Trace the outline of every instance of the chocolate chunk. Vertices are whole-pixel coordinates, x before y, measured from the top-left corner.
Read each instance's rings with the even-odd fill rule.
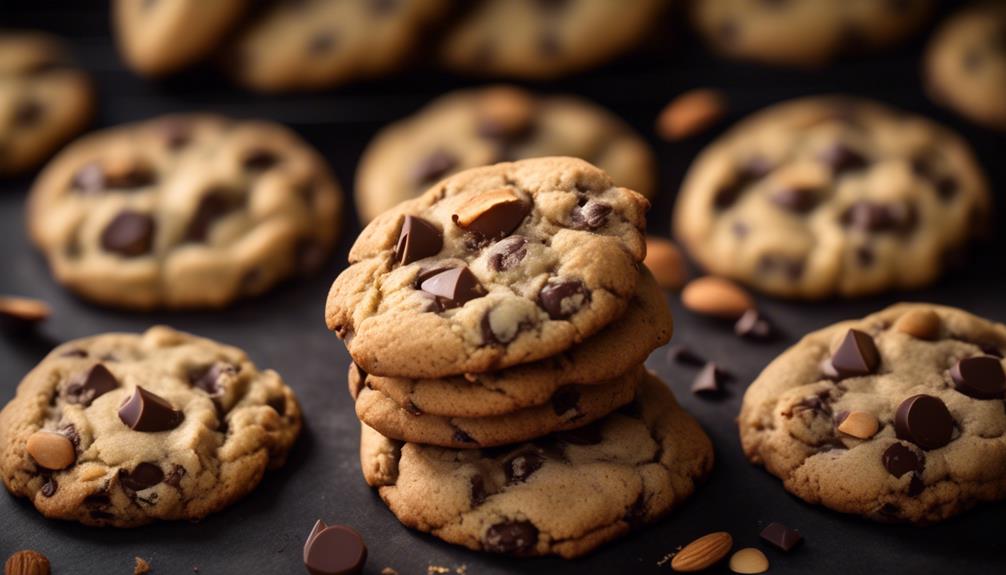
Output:
[[[233,376],[237,374],[238,368],[232,364],[218,361],[208,366],[193,369],[189,371],[188,376],[189,382],[191,386],[201,389],[211,396],[218,396],[222,394],[223,390],[220,385],[220,379],[225,376]]]
[[[51,497],[55,494],[58,489],[58,483],[55,479],[50,476],[44,477],[44,482],[41,488],[41,492],[43,496],[47,498]]]
[[[486,532],[483,538],[483,549],[490,552],[505,553],[516,555],[524,555],[533,550],[537,543],[538,537],[538,530],[530,521],[505,521],[491,526]]]
[[[280,158],[274,151],[263,149],[256,149],[249,152],[242,161],[242,165],[246,170],[254,172],[262,172],[267,170],[279,163]]]
[[[707,363],[704,358],[683,344],[674,344],[669,347],[667,351],[667,359],[688,365],[695,366],[703,366]]]
[[[412,169],[412,177],[415,182],[419,184],[428,184],[440,179],[453,169],[458,165],[458,158],[453,154],[444,150],[436,150],[427,156],[418,164]]]
[[[464,431],[457,428],[452,435],[452,439],[454,442],[470,444],[478,444],[478,442]]]
[[[86,496],[83,501],[83,504],[88,507],[95,508],[105,507],[111,504],[111,499],[108,493],[103,491],[99,491]]]
[[[955,385],[956,390],[970,397],[978,399],[1003,399],[1006,394],[1006,376],[999,358],[990,355],[966,358],[959,361],[951,368],[950,373]]]
[[[361,573],[366,562],[368,553],[362,537],[355,530],[343,525],[327,525],[319,519],[306,539],[303,551],[303,561],[306,569],[312,575],[351,575]]]
[[[172,430],[180,424],[184,418],[183,412],[174,410],[171,404],[163,398],[137,385],[133,394],[119,409],[118,413],[120,420],[134,431],[149,432],[156,432]]]
[[[104,250],[128,257],[135,257],[144,255],[150,252],[152,248],[155,229],[155,223],[152,217],[147,214],[126,210],[117,215],[106,227],[101,235],[101,244]]]
[[[844,378],[868,375],[875,372],[880,363],[880,356],[872,337],[862,331],[850,329],[831,358],[831,365],[840,378]]]
[[[829,167],[836,176],[847,172],[865,168],[868,164],[867,160],[863,155],[839,142],[835,142],[834,144],[826,148],[819,153],[818,159]]]
[[[103,365],[99,363],[94,365],[85,372],[79,373],[70,379],[63,391],[63,397],[66,402],[88,406],[97,398],[104,394],[117,388],[119,383],[113,374]]]
[[[545,460],[537,451],[524,451],[512,457],[504,462],[504,469],[507,480],[507,484],[521,483],[527,481],[531,475],[541,468]]]
[[[285,416],[286,412],[286,406],[287,404],[285,395],[276,395],[278,396],[269,397],[266,402],[269,407],[274,410],[277,414],[281,416]]]
[[[817,195],[813,189],[794,187],[784,187],[775,191],[770,197],[771,201],[777,205],[787,210],[800,214],[804,214],[810,211],[817,205],[818,201]]]
[[[452,217],[456,225],[470,233],[481,241],[494,241],[506,237],[519,227],[531,210],[531,205],[510,189],[505,188],[488,192],[474,197],[471,202],[460,207]]]
[[[924,468],[924,456],[918,454],[911,448],[901,443],[894,443],[885,450],[882,456],[882,461],[885,468],[892,476],[899,478],[906,473],[912,472],[921,474]]]
[[[504,271],[511,269],[518,265],[526,255],[527,251],[526,247],[528,242],[525,237],[518,235],[513,235],[498,242],[488,249],[487,262],[490,269],[497,272]]]
[[[539,292],[538,303],[549,315],[552,320],[566,319],[574,314],[590,302],[590,293],[580,280],[559,280],[553,283],[546,284]]]
[[[761,538],[782,550],[788,552],[801,543],[803,539],[800,533],[778,522],[773,522],[766,526],[760,533]]]
[[[767,175],[772,169],[772,165],[765,159],[758,157],[754,157],[745,161],[737,170],[733,177],[719,189],[714,198],[714,207],[721,210],[729,207],[735,203],[746,187]]]
[[[718,394],[722,392],[721,381],[723,375],[715,363],[709,361],[693,381],[691,388],[692,393],[699,395],[704,394]]]
[[[581,207],[578,207],[572,212],[571,217],[572,226],[577,229],[584,229],[595,230],[605,225],[607,221],[608,216],[612,211],[612,207],[606,203],[594,200],[591,200]]]
[[[910,480],[909,487],[907,492],[909,496],[916,497],[923,492],[925,487],[924,483],[918,474],[913,474]]]
[[[191,242],[205,242],[208,238],[210,227],[218,220],[243,206],[245,202],[244,194],[236,194],[231,191],[219,189],[221,190],[210,190],[202,197],[189,225],[186,230],[185,239]]]
[[[571,410],[578,410],[578,404],[580,397],[580,392],[574,387],[567,387],[559,390],[554,393],[551,399],[552,406],[556,415],[561,416]]]
[[[124,469],[119,469],[118,474],[119,483],[125,488],[131,491],[140,491],[161,483],[164,479],[164,473],[158,465],[151,463],[144,462],[137,465],[131,472]]]
[[[483,476],[477,474],[470,477],[470,491],[471,495],[470,497],[472,506],[477,506],[482,504],[486,499],[488,495],[486,490]]]
[[[955,422],[943,401],[933,396],[920,394],[905,399],[897,409],[894,422],[897,437],[911,442],[927,450],[940,448],[950,442]]]
[[[433,224],[419,217],[408,215],[404,218],[395,251],[395,257],[403,265],[428,257],[436,255],[443,248],[443,235]]]
[[[423,280],[420,285],[420,289],[436,297],[438,303],[442,309],[458,307],[471,300],[485,295],[485,290],[480,284],[477,279],[467,267],[458,267],[445,270]]]
[[[734,329],[736,335],[755,340],[767,340],[773,337],[775,332],[774,327],[771,322],[756,309],[748,309],[735,324]]]
[[[855,202],[844,211],[840,219],[846,227],[865,232],[907,232],[914,228],[917,222],[917,216],[914,206],[904,203],[882,204],[864,200]]]
[[[562,431],[556,435],[559,440],[570,444],[583,446],[600,444],[603,439],[602,432],[602,422],[599,420],[585,426],[569,430]]]

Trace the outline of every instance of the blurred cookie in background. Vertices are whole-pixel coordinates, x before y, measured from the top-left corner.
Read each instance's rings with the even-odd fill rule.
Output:
[[[217,47],[244,12],[248,4],[248,0],[115,0],[113,4],[113,28],[120,53],[128,66],[136,72],[144,75],[157,76],[176,72],[204,58]]]
[[[674,231],[694,258],[710,272],[741,281],[772,295],[794,298],[852,297],[894,289],[918,288],[935,280],[972,237],[985,229],[992,212],[989,190],[981,170],[967,144],[955,133],[925,118],[904,113],[865,99],[835,96],[805,98],[775,105],[742,122],[701,153],[687,173],[674,213]]]
[[[550,78],[602,64],[634,47],[657,21],[668,4],[667,0],[562,0],[558,1],[522,0],[483,0],[472,4],[447,35],[441,47],[441,60],[450,69],[473,74],[529,78]]]
[[[59,40],[43,33],[6,31],[0,33],[0,176],[11,176],[34,168],[68,139],[83,129],[93,116],[94,98],[91,82],[85,73],[72,67]]]
[[[44,169],[30,193],[27,222],[31,238],[46,256],[57,280],[85,298],[108,306],[133,309],[222,307],[239,297],[261,294],[279,281],[299,273],[309,273],[320,267],[334,244],[340,226],[341,192],[320,155],[289,129],[266,121],[235,121],[211,115],[177,115],[121,126],[90,135],[69,146]]]
[[[928,47],[925,66],[927,85],[931,97],[977,123],[1000,130],[1006,130],[1006,2],[983,2],[963,9],[940,27]]]
[[[616,183],[652,198],[655,186],[655,160],[647,144],[627,124],[605,109],[573,96],[538,96],[516,87],[499,85],[450,93],[435,100],[413,115],[387,127],[374,138],[362,156],[356,176],[356,201],[361,220],[368,221],[400,202],[419,195],[431,185],[448,175],[479,166],[540,156],[572,156],[584,159],[608,173]]]
[[[727,57],[775,65],[810,67],[824,65],[842,53],[863,51],[891,45],[918,30],[932,12],[934,2],[929,0],[693,0],[690,5],[692,21],[698,32],[715,51]]]
[[[446,0],[355,0],[349,1],[299,0],[272,3],[243,28],[227,51],[224,61],[228,71],[241,84],[256,90],[273,91],[317,89],[390,72],[399,67],[417,47],[423,31],[447,11],[449,4]]]

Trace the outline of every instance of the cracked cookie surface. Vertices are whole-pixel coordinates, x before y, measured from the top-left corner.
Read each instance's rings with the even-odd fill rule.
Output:
[[[616,183],[650,197],[654,192],[655,161],[649,147],[627,124],[605,109],[573,96],[537,96],[510,85],[458,91],[438,98],[410,117],[391,125],[376,136],[363,155],[357,172],[356,199],[361,218],[366,222],[402,201],[414,198],[442,178],[465,169],[505,161],[544,156],[572,156],[587,160],[608,173]]]
[[[326,306],[326,324],[344,340],[355,362],[368,373],[385,376],[430,378],[495,370],[548,357],[577,344],[621,316],[635,292],[639,265],[645,253],[643,231],[648,200],[631,190],[616,187],[604,172],[581,160],[570,158],[539,158],[469,170],[445,179],[420,196],[382,214],[364,229],[349,254],[350,265],[333,283]]]
[[[235,121],[212,115],[176,115],[122,126],[87,136],[60,153],[42,172],[29,197],[28,224],[31,237],[44,253],[57,280],[85,298],[108,306],[139,309],[221,307],[241,297],[261,294],[283,279],[313,272],[323,264],[337,237],[342,194],[321,157],[295,134],[277,124],[259,121]]]
[[[578,557],[642,524],[655,521],[688,498],[713,467],[712,444],[694,419],[681,409],[664,383],[647,373],[632,404],[584,428],[541,438],[530,443],[479,450],[447,449],[389,440],[363,424],[361,434],[361,464],[365,477],[403,524],[471,549],[525,556],[556,554],[568,558]]]
[[[700,154],[687,173],[674,213],[674,231],[691,253],[709,272],[739,280],[775,296],[797,298],[852,297],[894,289],[914,289],[934,281],[948,264],[960,256],[968,241],[985,230],[991,215],[990,194],[979,165],[964,140],[951,131],[928,120],[863,99],[835,96],[804,98],[772,106],[742,122]]]
[[[810,334],[771,363],[746,391],[739,419],[741,442],[748,458],[782,479],[785,489],[808,502],[882,521],[898,521],[924,524],[941,521],[983,502],[1006,498],[1006,379],[1003,369],[1006,346],[1006,327],[953,308],[927,304],[899,304],[860,320],[843,322]]]
[[[0,472],[9,491],[29,499],[46,517],[73,520],[89,525],[131,527],[157,520],[196,519],[224,508],[252,491],[266,471],[282,465],[301,428],[300,408],[293,393],[274,370],[259,371],[241,350],[159,326],[140,334],[105,334],[69,342],[54,349],[20,384],[15,398],[0,412]]]

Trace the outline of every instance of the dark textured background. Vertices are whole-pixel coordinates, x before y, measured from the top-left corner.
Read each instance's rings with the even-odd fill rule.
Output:
[[[259,366],[277,369],[297,392],[306,411],[306,428],[286,467],[270,475],[248,499],[199,523],[170,523],[129,530],[98,529],[42,519],[26,501],[0,494],[0,559],[21,548],[36,548],[51,557],[56,573],[131,573],[133,555],[148,558],[157,573],[282,573],[302,573],[301,545],[316,518],[353,525],[370,545],[369,574],[390,566],[402,573],[426,573],[428,566],[466,567],[469,575],[510,572],[561,573],[671,572],[656,563],[676,547],[712,530],[730,530],[738,547],[757,545],[761,525],[778,520],[801,530],[807,543],[789,556],[766,548],[774,573],[1002,573],[1006,562],[1003,534],[1004,504],[986,506],[941,525],[925,528],[876,524],[813,507],[787,495],[775,478],[744,462],[734,422],[743,390],[767,362],[804,332],[847,318],[860,316],[899,300],[928,300],[958,306],[999,321],[1006,321],[1004,233],[974,249],[964,265],[928,290],[859,300],[802,304],[759,298],[759,303],[786,333],[782,341],[759,345],[740,341],[727,326],[684,313],[673,297],[677,343],[688,343],[736,374],[722,401],[699,400],[686,391],[695,370],[670,363],[659,349],[647,364],[665,378],[715,441],[718,466],[694,498],[665,520],[574,562],[551,559],[519,561],[470,552],[402,527],[361,479],[357,455],[358,427],[344,383],[348,356],[338,339],[326,331],[322,318],[326,287],[344,265],[346,251],[359,226],[348,213],[341,249],[318,278],[290,285],[219,313],[161,313],[141,315],[104,310],[79,301],[56,285],[26,239],[22,214],[30,179],[0,182],[0,292],[35,296],[51,303],[56,313],[36,337],[0,338],[0,397],[11,397],[20,378],[56,343],[109,330],[137,331],[161,322],[245,348]],[[919,56],[925,34],[901,49],[868,59],[848,59],[822,72],[796,72],[729,63],[711,58],[680,25],[666,24],[641,52],[596,71],[535,88],[577,93],[607,105],[627,117],[658,149],[662,191],[650,214],[650,231],[666,234],[674,192],[693,155],[729,123],[765,105],[797,95],[839,91],[867,95],[931,116],[958,128],[975,146],[996,190],[1006,185],[1003,157],[1006,138],[964,123],[928,102],[919,88]],[[110,41],[104,2],[0,1],[0,26],[42,28],[67,36],[78,59],[96,78],[101,104],[95,128],[173,111],[208,110],[267,118],[288,124],[323,151],[348,193],[359,154],[377,128],[411,112],[440,92],[476,82],[417,67],[393,79],[359,84],[319,94],[266,97],[238,91],[206,69],[159,83],[142,81],[123,69]],[[662,144],[652,136],[652,120],[669,97],[696,86],[716,86],[728,92],[732,104],[728,123],[683,144]]]

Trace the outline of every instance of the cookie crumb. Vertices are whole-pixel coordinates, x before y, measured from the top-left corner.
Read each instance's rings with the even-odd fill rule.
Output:
[[[385,567],[380,571],[380,575],[399,575],[398,571],[390,567]]]
[[[148,562],[143,559],[139,557],[134,557],[135,560],[134,575],[142,575],[148,573],[152,570]]]
[[[451,570],[447,567],[435,565],[430,564],[427,569],[427,575],[441,575],[450,573]]]
[[[462,564],[462,565],[455,567],[455,571],[456,575],[466,575],[467,571],[467,566],[466,564]]]

